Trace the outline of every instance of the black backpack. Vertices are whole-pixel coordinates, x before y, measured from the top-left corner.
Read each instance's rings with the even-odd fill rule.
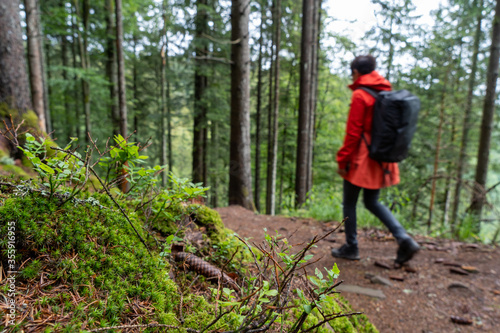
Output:
[[[371,136],[371,144],[368,145],[370,158],[380,162],[399,162],[407,157],[411,142],[417,127],[418,114],[420,109],[420,99],[406,90],[390,91],[376,91],[370,88],[364,87],[359,87],[376,98],[373,113],[373,118]]]

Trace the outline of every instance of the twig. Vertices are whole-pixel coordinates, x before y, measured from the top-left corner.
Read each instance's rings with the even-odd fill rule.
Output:
[[[174,330],[184,329],[188,332],[196,333],[200,333],[200,331],[194,329],[188,328],[184,328],[172,325],[162,324],[143,324],[141,325],[130,325],[112,326],[89,330],[89,332],[98,332],[105,331],[113,329],[118,329],[139,328],[145,328],[160,327],[168,329],[176,329]]]
[[[152,254],[149,249],[144,240],[135,227],[124,210],[118,202],[117,202],[96,172],[93,168],[89,166],[89,170],[91,171],[101,184],[103,187],[108,196],[115,204],[118,208],[119,210],[131,226],[140,240],[143,244],[150,255],[151,256],[153,255]],[[81,161],[85,163],[85,161],[81,159],[82,158],[69,151],[63,151],[65,150],[57,147],[51,147],[52,149],[60,151],[71,154],[73,156]]]

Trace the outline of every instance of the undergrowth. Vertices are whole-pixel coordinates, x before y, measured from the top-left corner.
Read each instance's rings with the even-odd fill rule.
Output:
[[[134,330],[157,332],[172,329],[182,332],[243,332],[277,330],[289,332],[328,332],[327,322],[338,332],[377,332],[362,314],[352,311],[346,301],[336,294],[339,272],[337,266],[307,275],[304,270],[312,256],[308,251],[329,234],[314,239],[302,249],[295,249],[279,235],[267,235],[265,244],[251,244],[225,228],[217,212],[203,205],[191,203],[203,197],[208,189],[170,174],[168,188],[159,188],[157,176],[164,170],[162,166],[148,167],[139,165],[148,157],[140,154],[142,148],[120,136],[115,137],[115,144],[102,153],[94,146],[99,156],[94,160],[92,148],[81,155],[71,148],[73,141],[63,149],[51,146],[43,138],[26,134],[23,150],[39,178],[32,180],[0,179],[0,234],[9,236],[0,240],[2,275],[8,279],[0,279],[0,307],[5,316],[0,325],[8,331],[85,332]],[[18,134],[13,126],[8,132],[18,145]]]

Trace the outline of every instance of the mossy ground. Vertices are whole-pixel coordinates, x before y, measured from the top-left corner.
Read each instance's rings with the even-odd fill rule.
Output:
[[[163,250],[146,230],[142,213],[137,213],[130,209],[128,215],[151,251],[150,255],[126,219],[114,209],[114,202],[105,194],[82,192],[76,205],[70,202],[59,207],[60,200],[55,197],[50,200],[38,192],[31,192],[21,197],[15,195],[14,191],[3,188],[0,210],[0,234],[7,234],[10,221],[15,223],[15,247],[17,251],[16,262],[19,272],[16,283],[18,290],[16,301],[19,305],[17,326],[9,326],[9,331],[74,332],[130,324],[145,324],[156,323],[181,327],[178,332],[186,332],[186,328],[200,330],[215,318],[214,306],[209,300],[208,283],[202,278],[193,286],[194,272],[178,276],[174,281],[169,274],[170,264],[158,254]],[[175,221],[181,217],[190,218],[204,234],[204,248],[192,250],[215,264],[226,264],[229,257],[233,259],[226,269],[248,274],[246,267],[254,258],[230,230],[226,229],[218,213],[202,205],[175,205],[158,216],[153,227],[158,230],[164,226],[164,236],[176,229]],[[341,332],[377,332],[364,316],[338,318],[330,324],[335,330]],[[238,324],[233,315],[227,315],[211,328],[211,332],[221,328],[228,330]],[[326,305],[327,309],[336,312],[351,311],[346,301],[336,300]],[[3,267],[7,267],[8,240],[3,238],[0,242],[0,257]],[[318,314],[313,312],[307,319],[306,326],[315,324],[320,320]],[[8,287],[4,280],[0,284],[0,294],[7,295]],[[90,197],[97,199],[104,208],[91,204]],[[153,327],[141,331],[160,332],[163,328]],[[284,322],[289,324],[294,321],[292,311]],[[327,332],[327,328],[318,328],[316,332]],[[155,204],[159,210],[162,204]]]
[[[18,301],[26,302],[27,312],[23,321],[10,328],[14,331],[35,328],[42,331],[65,331],[70,332],[99,327],[115,326],[132,322],[137,324],[154,322],[178,326],[183,326],[177,318],[181,318],[179,312],[180,294],[177,286],[168,275],[168,265],[159,255],[152,242],[147,245],[154,249],[151,256],[123,217],[110,209],[103,209],[87,204],[67,204],[62,207],[38,194],[30,194],[22,198],[18,197],[6,199],[0,209],[0,233],[7,234],[8,222],[14,221],[16,229],[16,263],[20,265],[17,286],[28,290],[28,295],[18,295]],[[187,327],[199,329],[212,320],[211,307],[204,298],[191,295],[184,298],[182,316]],[[7,268],[7,239],[1,239],[2,266]],[[137,230],[142,230],[140,222],[132,218]],[[2,293],[7,293],[6,285],[2,285]],[[145,232],[141,231],[143,238],[147,239]],[[152,327],[149,331],[159,330]]]

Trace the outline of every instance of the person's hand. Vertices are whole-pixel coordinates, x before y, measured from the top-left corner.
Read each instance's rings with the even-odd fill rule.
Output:
[[[347,174],[347,170],[345,169],[339,169],[341,168],[337,169],[337,173],[342,177],[345,177]]]

